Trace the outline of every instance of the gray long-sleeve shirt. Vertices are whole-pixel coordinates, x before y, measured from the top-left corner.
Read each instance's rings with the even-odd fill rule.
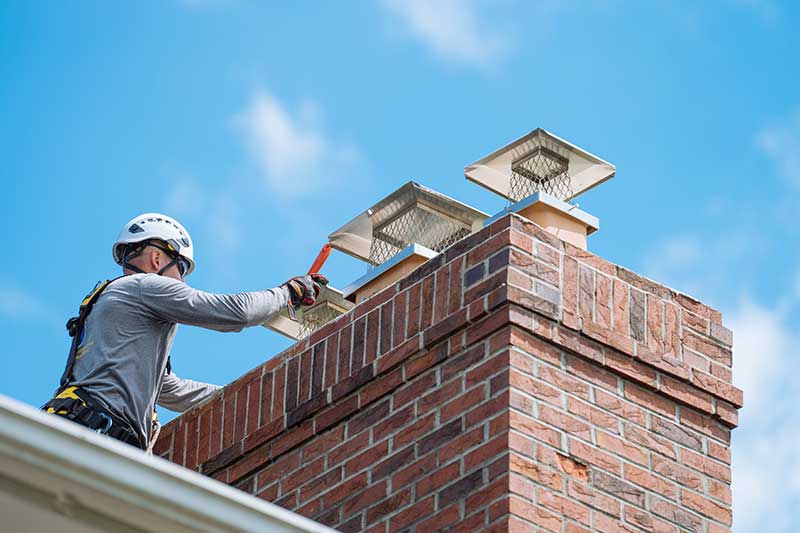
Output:
[[[140,435],[143,442],[149,442],[152,410],[157,402],[167,408],[182,411],[211,395],[218,387],[180,378],[166,371],[167,361],[178,323],[192,325],[220,331],[239,331],[247,327],[261,324],[286,306],[289,297],[286,289],[282,287],[262,291],[233,294],[213,294],[194,289],[182,282],[154,274],[132,274],[119,279],[110,284],[98,298],[86,322],[84,336],[78,350],[71,383],[86,391],[111,413],[128,422]]]

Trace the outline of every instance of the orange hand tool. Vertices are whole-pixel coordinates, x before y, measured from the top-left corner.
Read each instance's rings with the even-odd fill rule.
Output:
[[[330,255],[332,251],[332,247],[329,243],[325,243],[314,262],[313,263],[308,272],[309,275],[319,273],[325,263]]]
[[[332,246],[327,242],[322,248],[317,257],[310,268],[308,272],[309,275],[319,273],[332,251]],[[290,300],[287,310],[290,319],[297,322],[296,312]]]

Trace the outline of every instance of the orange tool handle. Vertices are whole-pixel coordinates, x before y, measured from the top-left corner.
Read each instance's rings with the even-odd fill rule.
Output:
[[[328,242],[322,248],[317,257],[310,268],[308,272],[309,275],[319,273],[332,251],[332,247]]]

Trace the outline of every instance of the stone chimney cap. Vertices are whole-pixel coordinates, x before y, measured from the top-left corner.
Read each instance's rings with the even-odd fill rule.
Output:
[[[615,176],[615,166],[541,128],[537,129],[468,166],[464,170],[466,178],[516,203],[536,192],[543,192],[567,201]],[[522,182],[522,187],[515,185],[515,181]]]

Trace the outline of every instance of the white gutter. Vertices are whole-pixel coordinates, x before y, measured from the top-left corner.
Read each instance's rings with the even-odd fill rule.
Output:
[[[49,530],[72,531],[131,530],[167,531],[334,532],[330,528],[158,457],[154,457],[56,416],[47,414],[0,394],[0,515],[3,519],[0,529],[19,531]]]

